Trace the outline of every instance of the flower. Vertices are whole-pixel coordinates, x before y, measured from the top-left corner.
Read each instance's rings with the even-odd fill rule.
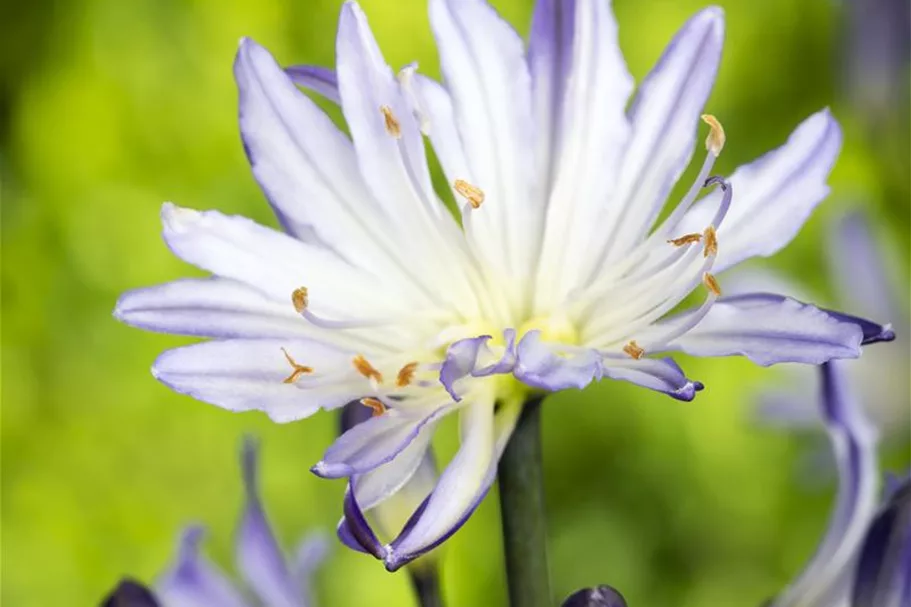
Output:
[[[312,607],[310,579],[314,570],[325,557],[327,542],[325,536],[316,534],[305,539],[298,548],[291,563],[286,560],[271,530],[257,493],[256,478],[256,447],[249,439],[243,446],[242,467],[246,501],[237,538],[236,555],[238,568],[245,583],[258,599],[255,604],[264,607]],[[176,562],[156,583],[155,593],[163,607],[246,607],[253,604],[220,571],[198,552],[204,529],[193,525],[181,534]]]
[[[876,454],[876,432],[864,415],[862,405],[854,399],[848,388],[843,363],[830,362],[820,367],[822,397],[818,399],[838,467],[839,477],[838,493],[828,527],[814,554],[802,571],[777,597],[765,603],[763,607],[904,607],[911,602],[911,475],[887,483],[883,498],[878,497],[880,471]],[[598,594],[608,597],[608,602],[572,603],[588,596],[584,590],[569,598],[563,607],[603,604],[626,607],[618,593],[608,586]]]
[[[323,478],[350,477],[341,531],[394,570],[442,542],[464,523],[492,485],[499,459],[526,398],[533,392],[580,388],[603,377],[627,381],[688,401],[703,387],[663,353],[678,351],[700,356],[744,355],[762,365],[784,362],[818,363],[859,355],[865,332],[856,322],[790,299],[756,296],[722,299],[716,274],[750,257],[771,255],[788,243],[828,190],[824,182],[841,146],[840,128],[826,109],[806,119],[782,146],[723,180],[710,172],[726,140],[718,119],[701,114],[718,68],[724,31],[721,9],[707,8],[685,23],[626,110],[633,83],[618,47],[616,25],[606,0],[539,1],[528,47],[484,0],[430,0],[431,24],[439,46],[445,86],[419,74],[412,63],[396,76],[386,63],[358,4],[347,2],[340,13],[336,71],[303,66],[283,71],[264,48],[244,38],[235,61],[242,138],[253,171],[284,228],[283,234],[239,217],[163,206],[164,240],[178,257],[214,274],[210,279],[180,281],[124,294],[115,310],[118,319],[147,329],[216,339],[165,353],[154,364],[153,375],[175,390],[235,411],[256,409],[283,423],[360,399],[378,415],[340,436],[312,470]],[[425,501],[393,541],[381,544],[360,511],[393,495],[420,465],[439,420],[458,410],[462,445]],[[694,183],[664,221],[656,222],[672,187],[692,158],[700,115],[709,126],[705,160]],[[459,205],[458,218],[448,212],[431,185],[423,137],[428,136]],[[294,83],[340,102],[350,140]],[[707,293],[703,305],[678,315],[672,312],[694,290]],[[702,188],[714,189],[697,203]]]
[[[896,324],[896,331],[887,324],[885,337],[897,337],[896,348],[874,349],[858,360],[846,366],[845,372],[863,394],[867,413],[884,438],[906,442],[911,406],[907,390],[895,389],[895,377],[901,377],[911,366],[908,339],[911,329],[901,309],[883,257],[871,234],[869,222],[860,211],[840,216],[831,226],[828,237],[829,279],[836,289],[837,301],[841,307],[872,317],[886,319]],[[786,426],[799,427],[816,426],[820,420],[818,407],[813,407],[811,376],[795,368],[794,377],[785,387],[764,392],[760,397],[760,413],[765,420]],[[786,293],[797,294],[797,288],[776,276],[770,275],[761,279]],[[754,283],[756,276],[749,276]]]

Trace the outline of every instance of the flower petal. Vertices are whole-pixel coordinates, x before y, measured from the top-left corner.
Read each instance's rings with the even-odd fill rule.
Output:
[[[557,391],[572,388],[583,388],[593,381],[601,378],[601,355],[594,350],[575,355],[571,358],[559,356],[554,352],[553,346],[542,341],[540,331],[535,330],[527,332],[517,345],[517,360],[514,373],[517,379],[530,386],[550,391]]]
[[[128,291],[121,296],[114,311],[114,317],[127,324],[147,330],[166,333],[219,338],[306,337],[313,334],[313,330],[294,310],[285,297],[280,303],[270,299],[261,292],[237,281],[218,278],[184,279],[156,286]]]
[[[442,71],[453,102],[456,118],[471,174],[459,177],[484,191],[487,200],[481,208],[471,214],[471,231],[487,266],[507,272],[517,283],[529,278],[535,255],[542,217],[541,200],[533,197],[530,176],[534,174],[534,156],[531,99],[531,83],[522,39],[484,0],[430,0],[431,26],[439,48]],[[519,293],[510,293],[507,297],[517,297]]]
[[[602,362],[603,375],[612,379],[625,381],[666,394],[678,400],[687,401],[693,400],[697,392],[703,389],[703,383],[689,380],[676,362],[672,358],[656,359],[647,358],[637,359],[625,359],[605,358]]]
[[[440,371],[440,381],[447,391],[456,402],[461,401],[462,397],[456,392],[454,385],[456,381],[470,375],[472,371],[476,368],[479,355],[486,342],[492,338],[489,334],[476,337],[454,341],[447,349],[445,358]]]
[[[344,500],[343,517],[337,530],[338,535],[342,542],[355,549],[359,546],[362,551],[372,554],[376,558],[382,560],[386,554],[386,550],[379,540],[367,521],[356,499],[353,489],[350,484],[346,490]]]
[[[782,296],[763,294],[746,294],[719,299],[700,323],[667,346],[666,350],[679,350],[695,356],[719,356],[742,355],[763,366],[784,362],[797,362],[809,364],[820,364],[836,358],[855,358],[859,356],[863,333],[858,325],[846,322],[816,307]],[[687,311],[660,323],[658,327],[665,327],[673,323],[685,323],[691,311]]]
[[[640,86],[630,112],[632,132],[624,160],[614,201],[606,209],[607,216],[598,225],[611,227],[601,230],[607,262],[627,254],[632,245],[641,239],[659,214],[674,184],[689,164],[695,145],[699,118],[714,83],[720,62],[724,33],[723,13],[718,7],[711,7],[701,11],[684,24],[655,66]],[[601,257],[595,255],[593,262],[600,261]]]
[[[282,347],[299,361],[311,362],[316,370],[337,368],[349,365],[350,355],[314,341],[295,340],[254,340],[238,339],[202,343],[166,351],[155,362],[151,371],[155,377],[173,390],[233,411],[261,410],[268,414],[274,421],[282,423],[308,417],[321,408],[329,409],[338,407],[361,395],[359,385],[340,383],[308,388],[283,381],[293,372],[282,351]]]
[[[815,208],[830,192],[826,181],[840,150],[842,138],[840,127],[827,109],[811,116],[798,126],[783,146],[736,170],[729,179],[734,191],[738,193],[717,233],[719,244],[718,257],[714,267],[716,273],[754,256],[768,257],[780,250],[792,240]],[[694,205],[681,223],[680,233],[703,230],[709,223],[719,203],[719,193],[713,192]]]
[[[580,590],[569,597],[562,603],[561,607],[627,607],[627,603],[621,594],[610,586],[602,585],[596,587]]]
[[[548,41],[544,49],[531,47],[530,56],[535,74],[535,100],[538,104],[546,93],[556,97],[550,102],[559,113],[538,120],[550,119],[555,125],[540,122],[536,125],[550,149],[552,165],[543,169],[542,176],[552,176],[543,185],[548,198],[536,299],[538,307],[551,308],[584,280],[580,274],[586,261],[591,257],[592,239],[600,246],[604,227],[599,220],[619,177],[620,167],[631,130],[625,109],[634,85],[617,42],[617,27],[608,0],[583,0],[552,5],[546,21],[551,22]],[[551,2],[541,2],[535,16],[541,20]],[[538,86],[555,89],[547,93],[538,90]],[[540,64],[548,60],[556,64],[546,67]],[[539,42],[535,37],[533,28],[532,43]]]
[[[891,494],[870,525],[863,543],[857,565],[852,593],[852,605],[858,607],[875,605],[885,607],[901,607],[911,604],[911,476],[906,476],[899,486],[892,489]]]
[[[352,481],[358,503],[365,512],[375,508],[382,508],[388,499],[396,495],[408,485],[419,471],[427,467],[428,462],[433,470],[433,460],[430,450],[430,441],[433,432],[425,432],[418,440],[414,440],[391,460],[367,472],[355,475]],[[409,515],[414,509],[427,495],[432,487],[432,484],[416,503],[412,504],[408,511]],[[392,531],[389,537],[399,530],[400,526]]]
[[[305,606],[311,606],[315,605],[313,593],[313,577],[315,572],[325,561],[331,549],[329,539],[325,533],[321,531],[308,534],[300,543],[294,553],[292,572],[295,582],[300,591]]]
[[[173,567],[163,575],[156,585],[156,594],[164,606],[197,607],[209,607],[216,605],[227,607],[248,607],[242,596],[231,584],[225,576],[199,553],[199,544],[204,533],[202,527],[191,527],[183,532],[180,541],[177,561]]]
[[[311,468],[314,473],[324,478],[339,478],[364,473],[390,461],[395,458],[414,442],[424,446],[418,450],[422,454],[431,437],[436,424],[443,416],[452,411],[452,406],[447,404],[428,411],[416,412],[398,408],[392,408],[348,430],[329,447],[320,461]],[[418,456],[414,466],[420,461]],[[362,505],[363,510],[369,506]]]
[[[242,456],[242,468],[245,493],[245,506],[237,536],[236,552],[237,566],[244,580],[265,605],[272,607],[303,607],[296,586],[296,582],[292,577],[284,556],[274,536],[265,514],[258,494],[257,477],[257,447],[251,439],[247,439],[244,444]]]
[[[332,69],[318,66],[302,65],[296,65],[285,68],[285,72],[294,84],[315,92],[321,95],[327,99],[340,105],[340,97],[338,89],[338,83],[336,74]]]
[[[125,578],[119,582],[117,587],[107,596],[103,599],[100,607],[162,607],[150,590],[138,582]]]
[[[839,480],[837,501],[825,536],[815,554],[798,577],[773,604],[777,607],[796,605],[825,604],[833,585],[846,582],[848,575],[847,570],[851,565],[877,507],[878,467],[876,456],[876,433],[864,416],[862,409],[849,392],[839,363],[826,363],[820,367],[822,390],[821,407],[838,466]]]

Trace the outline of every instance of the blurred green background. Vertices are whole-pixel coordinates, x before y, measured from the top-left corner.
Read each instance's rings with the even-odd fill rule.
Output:
[[[33,0],[27,3],[4,2],[0,36],[0,164],[2,171],[2,603],[9,606],[92,605],[126,572],[151,581],[172,557],[177,531],[190,520],[210,526],[209,555],[230,569],[232,537],[241,498],[236,452],[244,432],[263,439],[263,498],[286,547],[311,530],[335,529],[344,483],[319,480],[307,471],[331,440],[336,423],[330,413],[289,425],[274,425],[261,414],[233,414],[170,392],[147,371],[157,353],[186,340],[129,329],[110,318],[118,293],[196,272],[172,257],[158,236],[161,201],[248,215],[276,225],[246,165],[237,130],[231,63],[239,37],[249,35],[272,50],[281,62],[331,65],[339,0]],[[583,585],[609,581],[637,606],[754,606],[785,584],[810,554],[824,526],[834,487],[826,476],[809,483],[799,463],[817,439],[762,428],[753,419],[750,400],[764,384],[780,380],[780,371],[757,368],[742,360],[683,361],[709,388],[692,404],[611,383],[551,398],[544,410],[547,493],[554,586],[562,596]],[[716,169],[722,174],[783,141],[800,119],[829,104],[846,129],[844,150],[832,180],[834,193],[788,250],[763,265],[784,271],[830,302],[821,244],[827,217],[855,204],[868,207],[883,243],[892,249],[896,283],[907,292],[909,235],[908,68],[905,54],[881,87],[850,80],[851,12],[847,4],[825,0],[747,2],[721,1],[727,13],[727,48],[709,109],[725,123],[729,141]],[[505,597],[495,491],[445,549],[444,587],[452,606],[502,605]],[[338,546],[316,581],[320,606],[412,605],[407,578]],[[640,81],[677,28],[703,4],[695,0],[615,0],[621,42],[633,75]],[[396,67],[418,58],[424,72],[439,75],[424,0],[364,0],[363,5],[389,62]],[[493,3],[523,34],[528,30],[532,0],[497,0]],[[437,437],[443,455],[456,449],[452,424]],[[895,470],[908,464],[907,447],[899,446],[886,459]],[[895,377],[895,391],[908,390],[908,376]]]

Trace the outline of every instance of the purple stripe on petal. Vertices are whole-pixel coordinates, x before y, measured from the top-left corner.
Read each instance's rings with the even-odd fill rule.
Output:
[[[476,337],[463,339],[455,342],[448,347],[445,358],[440,371],[440,381],[447,391],[456,402],[462,400],[455,390],[455,382],[469,375],[475,368],[480,351],[491,337],[489,334]]]
[[[238,569],[246,583],[266,605],[277,607],[297,607],[301,605],[296,584],[290,573],[284,556],[274,536],[265,514],[258,494],[257,481],[257,447],[254,441],[249,438],[244,441],[242,456],[242,465],[246,504],[237,536],[236,557]]]
[[[516,329],[508,328],[503,331],[505,346],[504,353],[500,360],[495,363],[471,372],[472,377],[481,377],[512,372],[515,366],[517,358],[516,351]]]
[[[336,532],[338,538],[344,545],[353,550],[367,554],[371,553],[363,547],[355,537],[347,520],[344,516],[340,521],[337,527]]]
[[[643,358],[638,360],[632,359],[604,359],[603,364],[603,370],[604,376],[617,380],[625,381],[666,394],[678,400],[685,401],[690,401],[694,399],[696,393],[704,388],[703,383],[689,380],[676,362],[672,358],[657,359]]]
[[[202,527],[194,526],[185,530],[181,537],[177,563],[156,583],[156,594],[164,605],[179,605],[183,607],[209,607],[216,605],[223,607],[248,607],[242,596],[221,572],[207,561],[199,552],[199,545],[204,533]]]
[[[340,105],[340,97],[338,89],[338,81],[335,73],[332,69],[318,66],[300,65],[285,68],[285,72],[296,85],[300,86],[313,91],[334,102]]]
[[[347,543],[349,536],[368,553],[381,560],[385,558],[386,551],[369,525],[359,505],[349,482],[349,486],[346,490],[344,501],[344,525],[339,527],[339,535],[343,542]]]
[[[595,350],[575,355],[571,358],[565,358],[557,355],[549,344],[542,342],[540,332],[535,330],[527,332],[517,346],[517,361],[514,373],[519,380],[529,386],[550,391],[557,391],[572,388],[583,388],[594,380],[602,378],[601,355]]]

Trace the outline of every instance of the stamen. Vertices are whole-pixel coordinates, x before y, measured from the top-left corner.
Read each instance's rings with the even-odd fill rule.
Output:
[[[642,358],[645,354],[645,350],[639,346],[635,340],[632,340],[621,349],[632,358],[638,360]]]
[[[382,374],[371,365],[363,356],[359,354],[353,358],[352,363],[357,371],[366,378],[377,383],[382,383],[383,379]]]
[[[714,295],[719,296],[721,295],[721,291],[720,286],[716,278],[709,272],[705,272],[703,275],[703,283]]]
[[[401,138],[401,127],[391,108],[387,105],[383,105],[379,107],[382,114],[383,114],[386,130],[389,135],[397,139]]]
[[[293,368],[291,375],[284,379],[282,383],[291,384],[297,381],[300,377],[302,375],[311,373],[314,370],[310,367],[298,364],[284,348],[280,348],[288,362]]]
[[[714,256],[717,255],[718,247],[717,235],[714,226],[710,225],[705,229],[704,235],[705,239],[704,250],[704,257]]]
[[[364,406],[370,408],[373,412],[372,416],[376,417],[382,415],[388,408],[379,400],[375,398],[369,397],[364,398],[360,399],[360,403]]]
[[[479,208],[485,199],[485,194],[481,189],[461,179],[456,179],[453,186],[459,194],[466,198],[471,206],[475,209]]]
[[[667,242],[676,246],[679,247],[698,242],[702,239],[702,235],[697,233],[692,233],[673,239],[667,240]]]
[[[706,149],[715,156],[719,156],[724,146],[726,139],[724,129],[716,117],[710,114],[705,114],[701,116],[702,120],[710,126],[710,132],[706,140]]]
[[[412,362],[403,366],[398,373],[396,381],[396,386],[401,388],[409,385],[412,381],[419,363],[417,362]]]
[[[308,297],[308,291],[306,287],[299,287],[292,292],[291,299],[295,309],[299,314],[304,312],[308,305],[309,298]]]

